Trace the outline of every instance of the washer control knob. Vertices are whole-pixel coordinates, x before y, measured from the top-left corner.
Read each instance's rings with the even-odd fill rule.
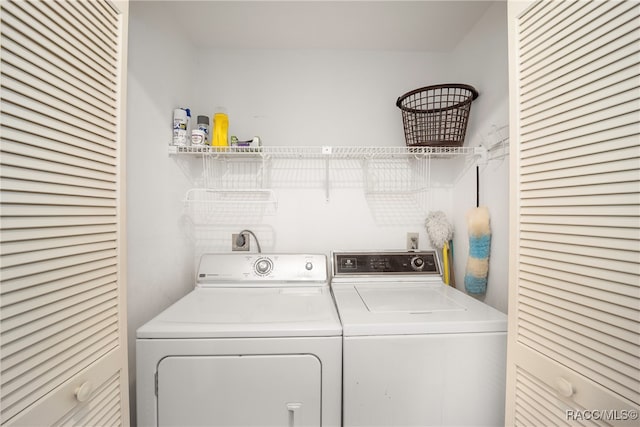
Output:
[[[272,261],[268,258],[259,258],[256,262],[254,266],[256,273],[260,275],[265,275],[269,274],[272,270],[273,269],[273,265]]]
[[[310,271],[311,270],[313,269],[313,263],[311,261],[307,261],[305,265],[305,269]]]
[[[414,270],[421,270],[424,268],[425,262],[423,258],[419,257],[415,257],[411,259],[411,265]]]

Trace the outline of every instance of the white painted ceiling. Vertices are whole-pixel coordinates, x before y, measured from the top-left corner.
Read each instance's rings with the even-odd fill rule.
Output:
[[[178,1],[144,2],[146,7],[153,7],[155,13],[161,12],[176,27],[181,28],[194,46],[237,49],[250,48],[262,49],[279,48],[406,50],[415,51],[450,51],[460,42],[493,2],[476,0],[422,1],[329,1],[202,1]]]

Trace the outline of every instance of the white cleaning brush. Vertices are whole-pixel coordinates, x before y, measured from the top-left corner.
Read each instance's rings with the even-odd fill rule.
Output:
[[[441,211],[435,211],[429,213],[425,224],[428,236],[433,247],[441,250],[445,245],[453,237],[453,225],[449,222],[445,213]]]
[[[452,255],[450,249],[449,243],[453,236],[453,226],[442,211],[435,211],[429,213],[425,224],[428,236],[433,247],[442,250],[443,274],[443,280],[445,284],[455,286],[455,281],[453,277]]]

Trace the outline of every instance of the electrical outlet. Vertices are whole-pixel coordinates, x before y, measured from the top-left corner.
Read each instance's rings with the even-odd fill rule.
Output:
[[[243,234],[237,233],[232,233],[232,251],[250,251],[250,244],[249,233],[244,232]]]
[[[406,244],[407,250],[418,250],[419,242],[419,233],[414,233],[408,232],[407,235]]]

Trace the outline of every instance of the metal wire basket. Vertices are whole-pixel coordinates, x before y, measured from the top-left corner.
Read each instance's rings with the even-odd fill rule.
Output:
[[[411,91],[398,98],[396,105],[401,109],[402,113],[405,137],[407,146],[463,146],[472,103],[478,96],[478,92],[471,86],[463,84],[443,84],[424,87]]]

